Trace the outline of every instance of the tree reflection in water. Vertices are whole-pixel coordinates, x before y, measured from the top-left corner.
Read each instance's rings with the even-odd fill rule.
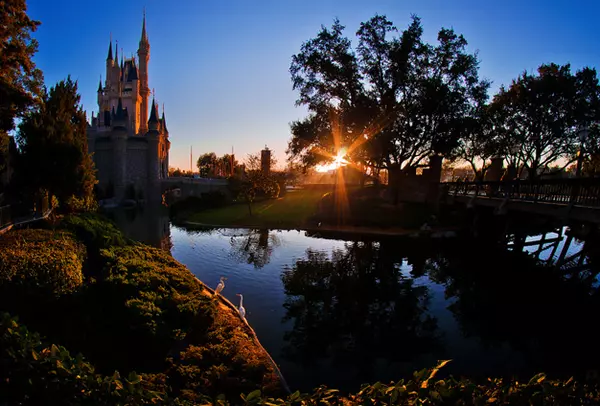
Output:
[[[230,237],[231,251],[231,255],[238,261],[244,263],[251,264],[256,268],[261,268],[268,264],[274,248],[278,247],[281,244],[279,238],[275,232],[271,232],[267,229],[251,229],[244,230],[239,234],[234,235]]]
[[[598,268],[591,263],[591,271],[586,269],[585,278],[571,276],[546,261],[544,265],[531,254],[507,251],[499,247],[495,249],[472,245],[466,254],[464,249],[447,249],[427,262],[426,270],[431,280],[445,285],[445,298],[454,298],[449,307],[459,323],[465,336],[478,337],[486,347],[496,347],[506,343],[523,355],[528,366],[526,373],[542,371],[558,376],[569,376],[598,368],[600,356],[597,346],[600,334],[593,321],[600,310],[600,297],[595,279]]]
[[[328,359],[337,365],[351,364],[358,367],[365,379],[370,379],[376,359],[398,362],[407,362],[424,353],[431,353],[439,344],[436,319],[428,314],[429,294],[427,286],[416,286],[412,279],[401,274],[399,261],[392,253],[394,247],[370,242],[354,242],[346,244],[345,250],[334,250],[330,256],[324,252],[308,249],[304,258],[297,260],[291,268],[284,270],[282,279],[287,297],[284,306],[287,312],[284,321],[293,320],[293,329],[285,334],[284,339],[287,343],[282,354],[290,361],[303,364],[313,364],[320,359]]]

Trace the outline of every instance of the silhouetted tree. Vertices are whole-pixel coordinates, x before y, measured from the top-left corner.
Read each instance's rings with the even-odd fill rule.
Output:
[[[214,176],[217,159],[216,155],[213,151],[209,153],[206,153],[200,156],[197,161],[197,166],[201,177],[207,177]]]
[[[438,44],[432,45],[423,42],[420,18],[413,17],[411,25],[397,37],[391,35],[398,31],[386,17],[377,15],[361,25],[358,31],[358,56],[352,49],[350,40],[343,36],[343,26],[336,20],[330,30],[323,27],[317,36],[303,44],[300,53],[294,55],[290,69],[294,87],[300,93],[297,104],[306,106],[311,114],[305,119],[292,123],[292,137],[288,147],[288,155],[300,157],[306,166],[331,159],[342,146],[348,148],[348,158],[375,170],[382,169],[398,172],[422,166],[432,154],[447,154],[457,146],[464,119],[474,116],[487,97],[488,82],[478,78],[478,57],[466,52],[466,40],[449,29],[441,29],[438,34]]]
[[[9,145],[8,132],[14,129],[14,118],[22,118],[26,112],[36,104],[42,91],[43,78],[42,73],[36,66],[32,59],[38,47],[37,41],[30,36],[36,30],[40,22],[30,19],[26,12],[27,8],[25,0],[13,0],[0,3],[0,140],[0,172],[5,168]]]
[[[96,183],[95,171],[92,159],[88,152],[87,139],[87,123],[85,113],[80,106],[80,96],[77,92],[77,84],[69,78],[58,83],[44,96],[40,108],[26,115],[19,127],[17,141],[21,152],[16,164],[20,185],[29,186],[31,191],[46,189],[50,195],[58,198],[61,205],[68,205],[73,198],[80,200],[87,206],[93,199],[93,188]]]
[[[600,110],[598,103],[600,92],[595,70],[588,68],[584,68],[573,75],[569,65],[546,64],[539,67],[536,75],[525,72],[512,82],[509,88],[502,87],[490,106],[490,111],[493,121],[493,130],[501,140],[499,149],[507,157],[510,164],[517,168],[522,168],[526,170],[530,179],[534,179],[540,174],[545,172],[550,164],[563,158],[565,167],[575,160],[580,147],[578,132],[581,127],[600,120]]]

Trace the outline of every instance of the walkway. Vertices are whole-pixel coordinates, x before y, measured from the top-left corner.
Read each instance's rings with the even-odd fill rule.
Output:
[[[51,208],[46,209],[43,213],[36,212],[26,216],[16,217],[18,218],[12,218],[11,213],[11,206],[8,205],[0,207],[0,235],[8,231],[14,227],[20,226],[47,218],[51,214],[52,210]]]

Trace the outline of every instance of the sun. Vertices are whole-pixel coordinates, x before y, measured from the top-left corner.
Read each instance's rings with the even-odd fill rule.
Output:
[[[333,162],[327,164],[317,165],[316,169],[318,173],[319,172],[326,172],[337,169],[344,166],[348,164],[348,161],[344,158],[346,155],[346,149],[340,149],[335,157],[333,157]]]

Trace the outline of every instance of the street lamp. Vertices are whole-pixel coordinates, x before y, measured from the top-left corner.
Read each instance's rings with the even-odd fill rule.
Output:
[[[580,144],[578,154],[576,170],[576,176],[577,178],[581,176],[582,169],[584,156],[584,145],[589,135],[589,131],[587,126],[583,126],[579,131],[578,136],[579,134],[579,138]]]

